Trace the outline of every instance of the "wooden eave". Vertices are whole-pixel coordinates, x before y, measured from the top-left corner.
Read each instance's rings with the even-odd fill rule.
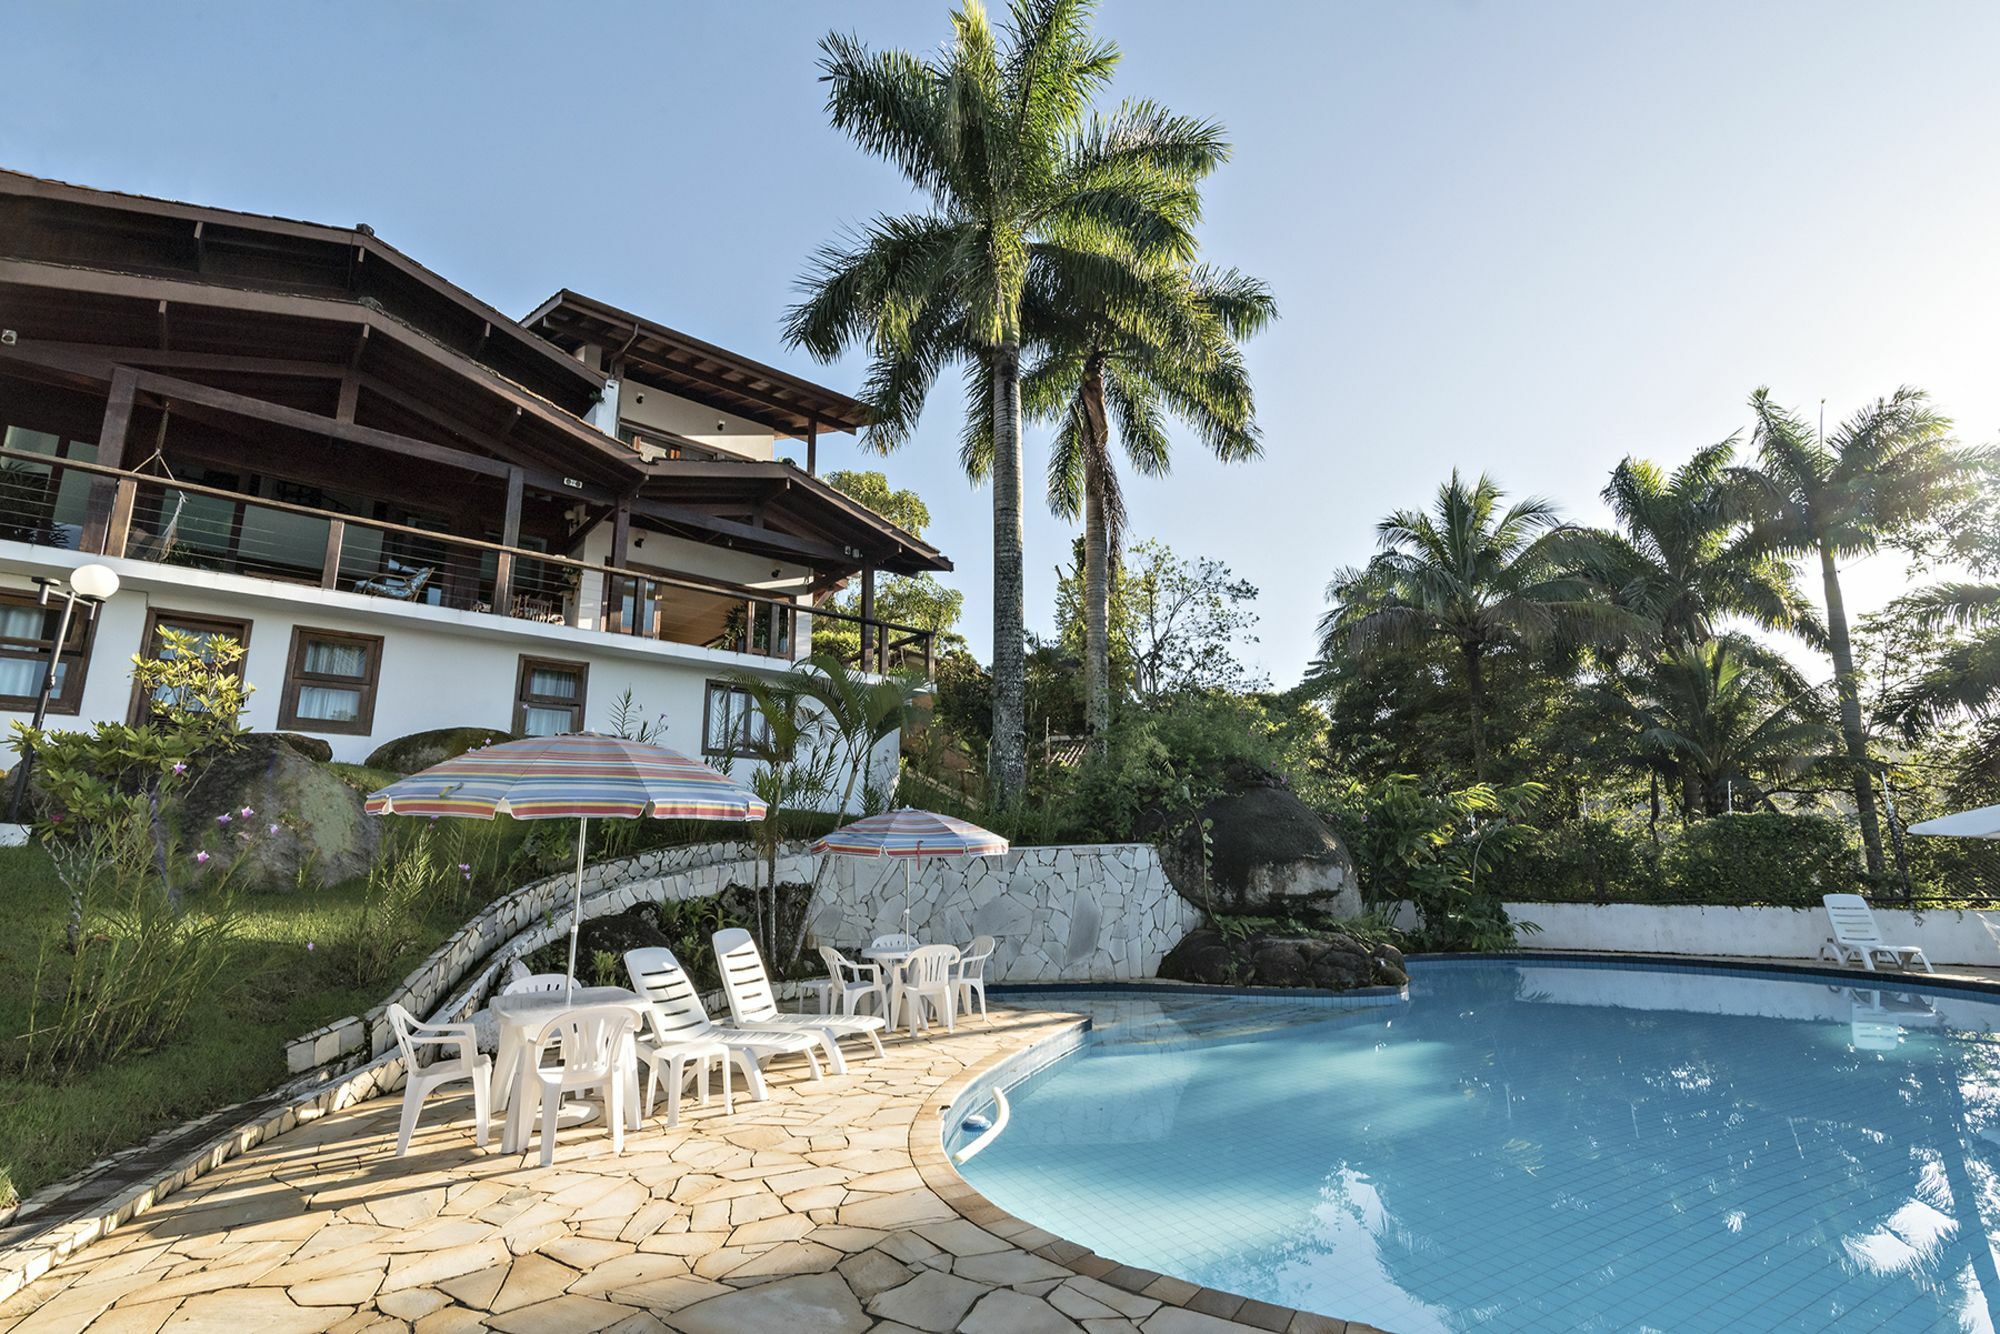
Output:
[[[822,571],[850,572],[870,568],[901,574],[950,571],[953,564],[941,552],[815,477],[783,462],[712,460],[664,460],[650,464],[633,502],[634,517],[650,526],[804,563]]]
[[[601,395],[605,377],[363,228],[344,228],[90,188],[0,169],[0,254],[124,271],[199,278],[216,253],[235,257],[238,285],[257,288],[262,277],[273,289],[386,297],[385,306],[411,326],[480,362],[577,411]]]
[[[813,431],[855,433],[871,421],[867,406],[849,396],[636,315],[565,289],[524,317],[523,325],[551,340],[551,344],[572,353],[586,344],[597,345],[618,358],[624,377],[755,422],[787,437],[804,438]]]

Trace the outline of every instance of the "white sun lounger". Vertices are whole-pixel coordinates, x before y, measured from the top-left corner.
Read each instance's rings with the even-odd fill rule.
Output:
[[[649,1004],[650,1036],[657,1041],[674,1043],[719,1042],[726,1045],[754,1101],[762,1101],[769,1095],[759,1067],[768,1060],[783,1055],[801,1055],[808,1061],[814,1081],[823,1076],[816,1052],[820,1044],[816,1034],[779,1032],[752,1032],[720,1026],[710,1018],[690,979],[670,949],[661,946],[628,950],[623,959],[634,987]]]
[[[1862,896],[1854,894],[1827,894],[1822,899],[1833,933],[1821,947],[1820,956],[1844,965],[1858,963],[1868,971],[1875,971],[1877,960],[1906,970],[1918,965],[1927,973],[1935,971],[1920,947],[1912,945],[1891,945],[1884,942],[1870,908]]]
[[[732,928],[715,933],[712,940],[733,1025],[742,1030],[757,1032],[805,1032],[819,1037],[835,1074],[845,1074],[846,1066],[838,1044],[844,1038],[865,1037],[872,1045],[876,1056],[884,1053],[879,1035],[887,1026],[884,1017],[873,1015],[818,1015],[788,1014],[778,1010],[762,959],[747,930]]]

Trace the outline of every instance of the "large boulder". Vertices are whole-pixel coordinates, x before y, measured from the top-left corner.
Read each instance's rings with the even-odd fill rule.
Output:
[[[1182,895],[1203,909],[1224,912],[1281,915],[1308,908],[1337,916],[1358,916],[1363,909],[1352,859],[1330,827],[1286,786],[1265,780],[1213,799],[1202,807],[1199,819],[1210,823],[1210,857],[1204,874],[1198,828],[1189,828],[1171,851],[1170,876]]]
[[[386,742],[369,755],[365,763],[367,767],[405,774],[415,773],[484,745],[512,740],[511,733],[483,727],[458,727],[430,730],[411,734]]]
[[[322,738],[292,732],[279,732],[274,734],[282,739],[307,758],[321,763],[330,762],[333,754],[331,744]]]
[[[1338,932],[1292,935],[1255,932],[1234,940],[1206,926],[1190,933],[1169,952],[1158,970],[1161,978],[1212,985],[1244,985],[1309,988],[1338,991],[1377,986],[1402,987],[1408,981],[1400,950],[1385,943],[1372,943]]]
[[[207,849],[218,866],[227,866],[243,855],[251,861],[237,873],[241,884],[290,887],[305,877],[330,885],[367,872],[381,839],[382,821],[365,813],[363,795],[328,767],[308,759],[281,736],[267,732],[244,735],[234,750],[201,760],[198,773],[185,794],[183,838],[190,850]]]

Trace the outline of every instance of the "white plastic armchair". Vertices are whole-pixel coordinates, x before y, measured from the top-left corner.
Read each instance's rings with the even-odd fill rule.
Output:
[[[473,1090],[476,1145],[485,1147],[489,1131],[491,1059],[478,1053],[475,1028],[472,1023],[424,1024],[400,1004],[390,1003],[387,1014],[405,1065],[405,1086],[396,1156],[405,1156],[427,1095],[436,1087],[460,1080],[470,1081]],[[435,1055],[429,1064],[420,1064],[420,1055]]]
[[[594,1006],[569,1010],[548,1021],[533,1042],[533,1062],[523,1074],[541,1087],[540,1164],[545,1168],[552,1164],[561,1104],[565,1095],[594,1089],[602,1092],[613,1155],[622,1154],[626,1121],[625,1092],[637,1015],[624,1006]],[[562,1055],[560,1064],[541,1064],[541,1058],[559,1042]],[[527,1100],[522,1097],[510,1111],[527,1112]]]
[[[713,934],[712,941],[734,1027],[755,1032],[782,1031],[817,1034],[835,1075],[846,1073],[846,1065],[838,1044],[842,1038],[862,1037],[870,1042],[877,1057],[883,1053],[879,1033],[887,1026],[885,1017],[869,1015],[834,1015],[816,1016],[779,1012],[762,959],[747,930],[732,928]]]
[[[1877,960],[1905,970],[1920,965],[1925,972],[1935,971],[1920,947],[1912,945],[1890,945],[1883,940],[1870,908],[1862,896],[1855,894],[1829,894],[1822,897],[1833,933],[1821,947],[1821,956],[1843,964],[1858,963],[1868,971],[1875,971]]]
[[[870,949],[881,951],[912,950],[916,948],[918,943],[914,935],[903,933],[890,933],[877,936],[871,941]]]
[[[849,959],[834,947],[822,945],[819,952],[827,967],[832,995],[835,999],[837,1012],[850,1015],[858,1013],[862,1003],[873,997],[878,1012],[886,1014],[888,990],[882,976],[881,965],[874,963],[858,963]]]
[[[502,986],[500,994],[505,995],[562,992],[568,986],[568,980],[565,974],[551,973],[531,974],[524,971],[516,976],[511,976]]]
[[[907,1007],[907,1018],[911,1035],[916,1035],[920,1022],[928,1024],[923,1012],[926,1006],[942,1020],[948,1032],[955,1032],[955,1014],[958,989],[957,969],[961,956],[957,947],[944,944],[920,946],[912,952],[904,967],[901,1003]]]
[[[982,1018],[991,1023],[987,1006],[985,969],[996,947],[995,938],[989,935],[980,935],[975,937],[966,951],[962,953],[955,967],[955,981],[958,1007],[967,1014],[971,1014],[973,997],[977,997],[979,1011]]]
[[[753,1099],[761,1102],[769,1096],[761,1071],[762,1064],[781,1055],[801,1055],[807,1060],[814,1081],[824,1078],[816,1054],[821,1042],[817,1034],[802,1032],[749,1032],[721,1027],[710,1018],[698,993],[672,951],[664,947],[646,947],[626,952],[623,959],[634,989],[647,1001],[650,1039],[655,1042],[678,1043],[720,1042],[727,1048]]]

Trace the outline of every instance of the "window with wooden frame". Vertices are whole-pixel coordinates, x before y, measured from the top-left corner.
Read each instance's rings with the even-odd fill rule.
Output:
[[[513,731],[520,736],[551,736],[579,732],[583,727],[588,665],[584,663],[524,656],[520,660]]]
[[[721,757],[754,757],[753,745],[768,743],[769,725],[748,689],[730,682],[710,680],[707,684],[705,695],[703,738],[703,754]]]
[[[294,629],[279,715],[279,727],[310,733],[366,734],[371,729],[384,640],[380,637],[319,630],[301,626]]]
[[[161,657],[160,631],[164,629],[178,631],[190,636],[203,651],[210,640],[228,637],[247,650],[252,625],[251,621],[181,613],[153,608],[148,613],[141,641],[141,653],[148,658]],[[135,723],[144,723],[150,719],[154,697],[140,693],[135,686],[131,715]],[[233,673],[241,680],[246,659],[238,660]]]
[[[60,599],[45,608],[29,593],[0,592],[0,709],[30,712],[35,708],[61,614]],[[88,607],[79,603],[72,618],[50,698],[49,711],[56,714],[78,714],[94,631]]]

